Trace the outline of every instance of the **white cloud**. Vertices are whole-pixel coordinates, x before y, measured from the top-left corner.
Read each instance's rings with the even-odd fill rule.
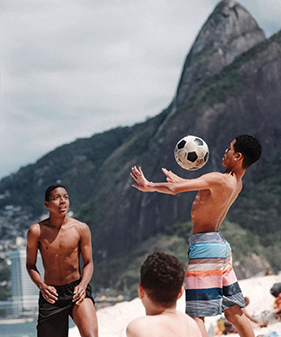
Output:
[[[168,106],[172,99],[177,86],[185,58],[200,29],[218,2],[213,0],[186,1],[182,0],[144,0],[140,2],[125,0],[68,1],[36,0],[10,0],[1,5],[1,120],[0,151],[3,161],[0,171],[0,178],[37,159],[56,147],[80,137],[88,137],[95,133],[120,125],[131,125],[137,122],[144,121],[146,117],[155,115]],[[268,36],[278,31],[281,13],[279,0],[268,0],[265,6],[264,0],[245,0],[241,2],[251,13]]]

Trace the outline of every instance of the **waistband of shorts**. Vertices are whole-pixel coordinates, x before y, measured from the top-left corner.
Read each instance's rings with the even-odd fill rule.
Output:
[[[190,246],[195,244],[202,243],[210,242],[219,243],[223,243],[227,242],[223,235],[219,232],[203,232],[205,233],[201,233],[193,234],[189,239],[189,244]]]
[[[79,279],[70,283],[63,285],[58,285],[60,286],[54,285],[54,286],[58,291],[61,290],[72,289],[76,286],[81,282],[81,278],[79,278]]]

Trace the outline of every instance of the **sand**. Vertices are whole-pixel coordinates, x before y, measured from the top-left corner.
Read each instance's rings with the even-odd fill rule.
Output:
[[[104,308],[97,311],[99,326],[99,337],[125,337],[125,330],[128,323],[134,318],[145,315],[144,309],[140,300],[138,298],[131,301],[119,303],[111,307]],[[260,276],[239,281],[242,290],[244,295],[249,297],[251,302],[247,308],[248,312],[256,317],[260,317],[273,312],[274,297],[270,293],[270,289],[274,283],[281,282],[281,273],[280,275]],[[276,331],[280,337],[281,335],[281,322],[274,321],[265,328],[261,328],[253,323],[255,334],[255,336],[265,335],[272,331]],[[216,322],[220,316],[216,316],[207,318],[206,319],[206,326],[210,336],[213,336],[213,331],[216,326]],[[184,296],[183,296],[178,300],[177,309],[184,312],[185,305]],[[79,337],[80,335],[76,327],[69,330],[69,337]],[[236,334],[229,335],[233,337],[239,336]]]

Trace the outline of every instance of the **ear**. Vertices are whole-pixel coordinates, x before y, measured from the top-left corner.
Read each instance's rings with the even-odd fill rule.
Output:
[[[48,201],[45,201],[44,204],[47,209],[49,208],[49,205]]]
[[[242,153],[238,152],[237,151],[234,155],[234,159],[237,161],[243,160],[243,156]]]
[[[180,292],[177,297],[177,299],[181,298],[182,294],[183,296],[184,290],[185,290],[183,286],[182,285]]]
[[[138,294],[140,299],[142,299],[144,297],[145,293],[145,291],[142,285],[140,283],[138,286]]]

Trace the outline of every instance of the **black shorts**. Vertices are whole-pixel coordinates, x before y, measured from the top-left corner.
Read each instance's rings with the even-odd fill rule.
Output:
[[[76,302],[72,302],[73,297],[74,293],[74,288],[79,284],[81,280],[80,279],[76,281],[66,285],[60,286],[53,286],[56,288],[58,295],[58,300],[53,304],[46,301],[43,297],[42,293],[40,291],[39,302],[39,310],[37,330],[37,337],[67,337],[69,328],[69,317],[70,315],[73,319],[72,314],[72,310]],[[86,289],[86,298],[90,298],[93,302],[95,304],[94,300],[92,296],[92,289],[89,284]]]

